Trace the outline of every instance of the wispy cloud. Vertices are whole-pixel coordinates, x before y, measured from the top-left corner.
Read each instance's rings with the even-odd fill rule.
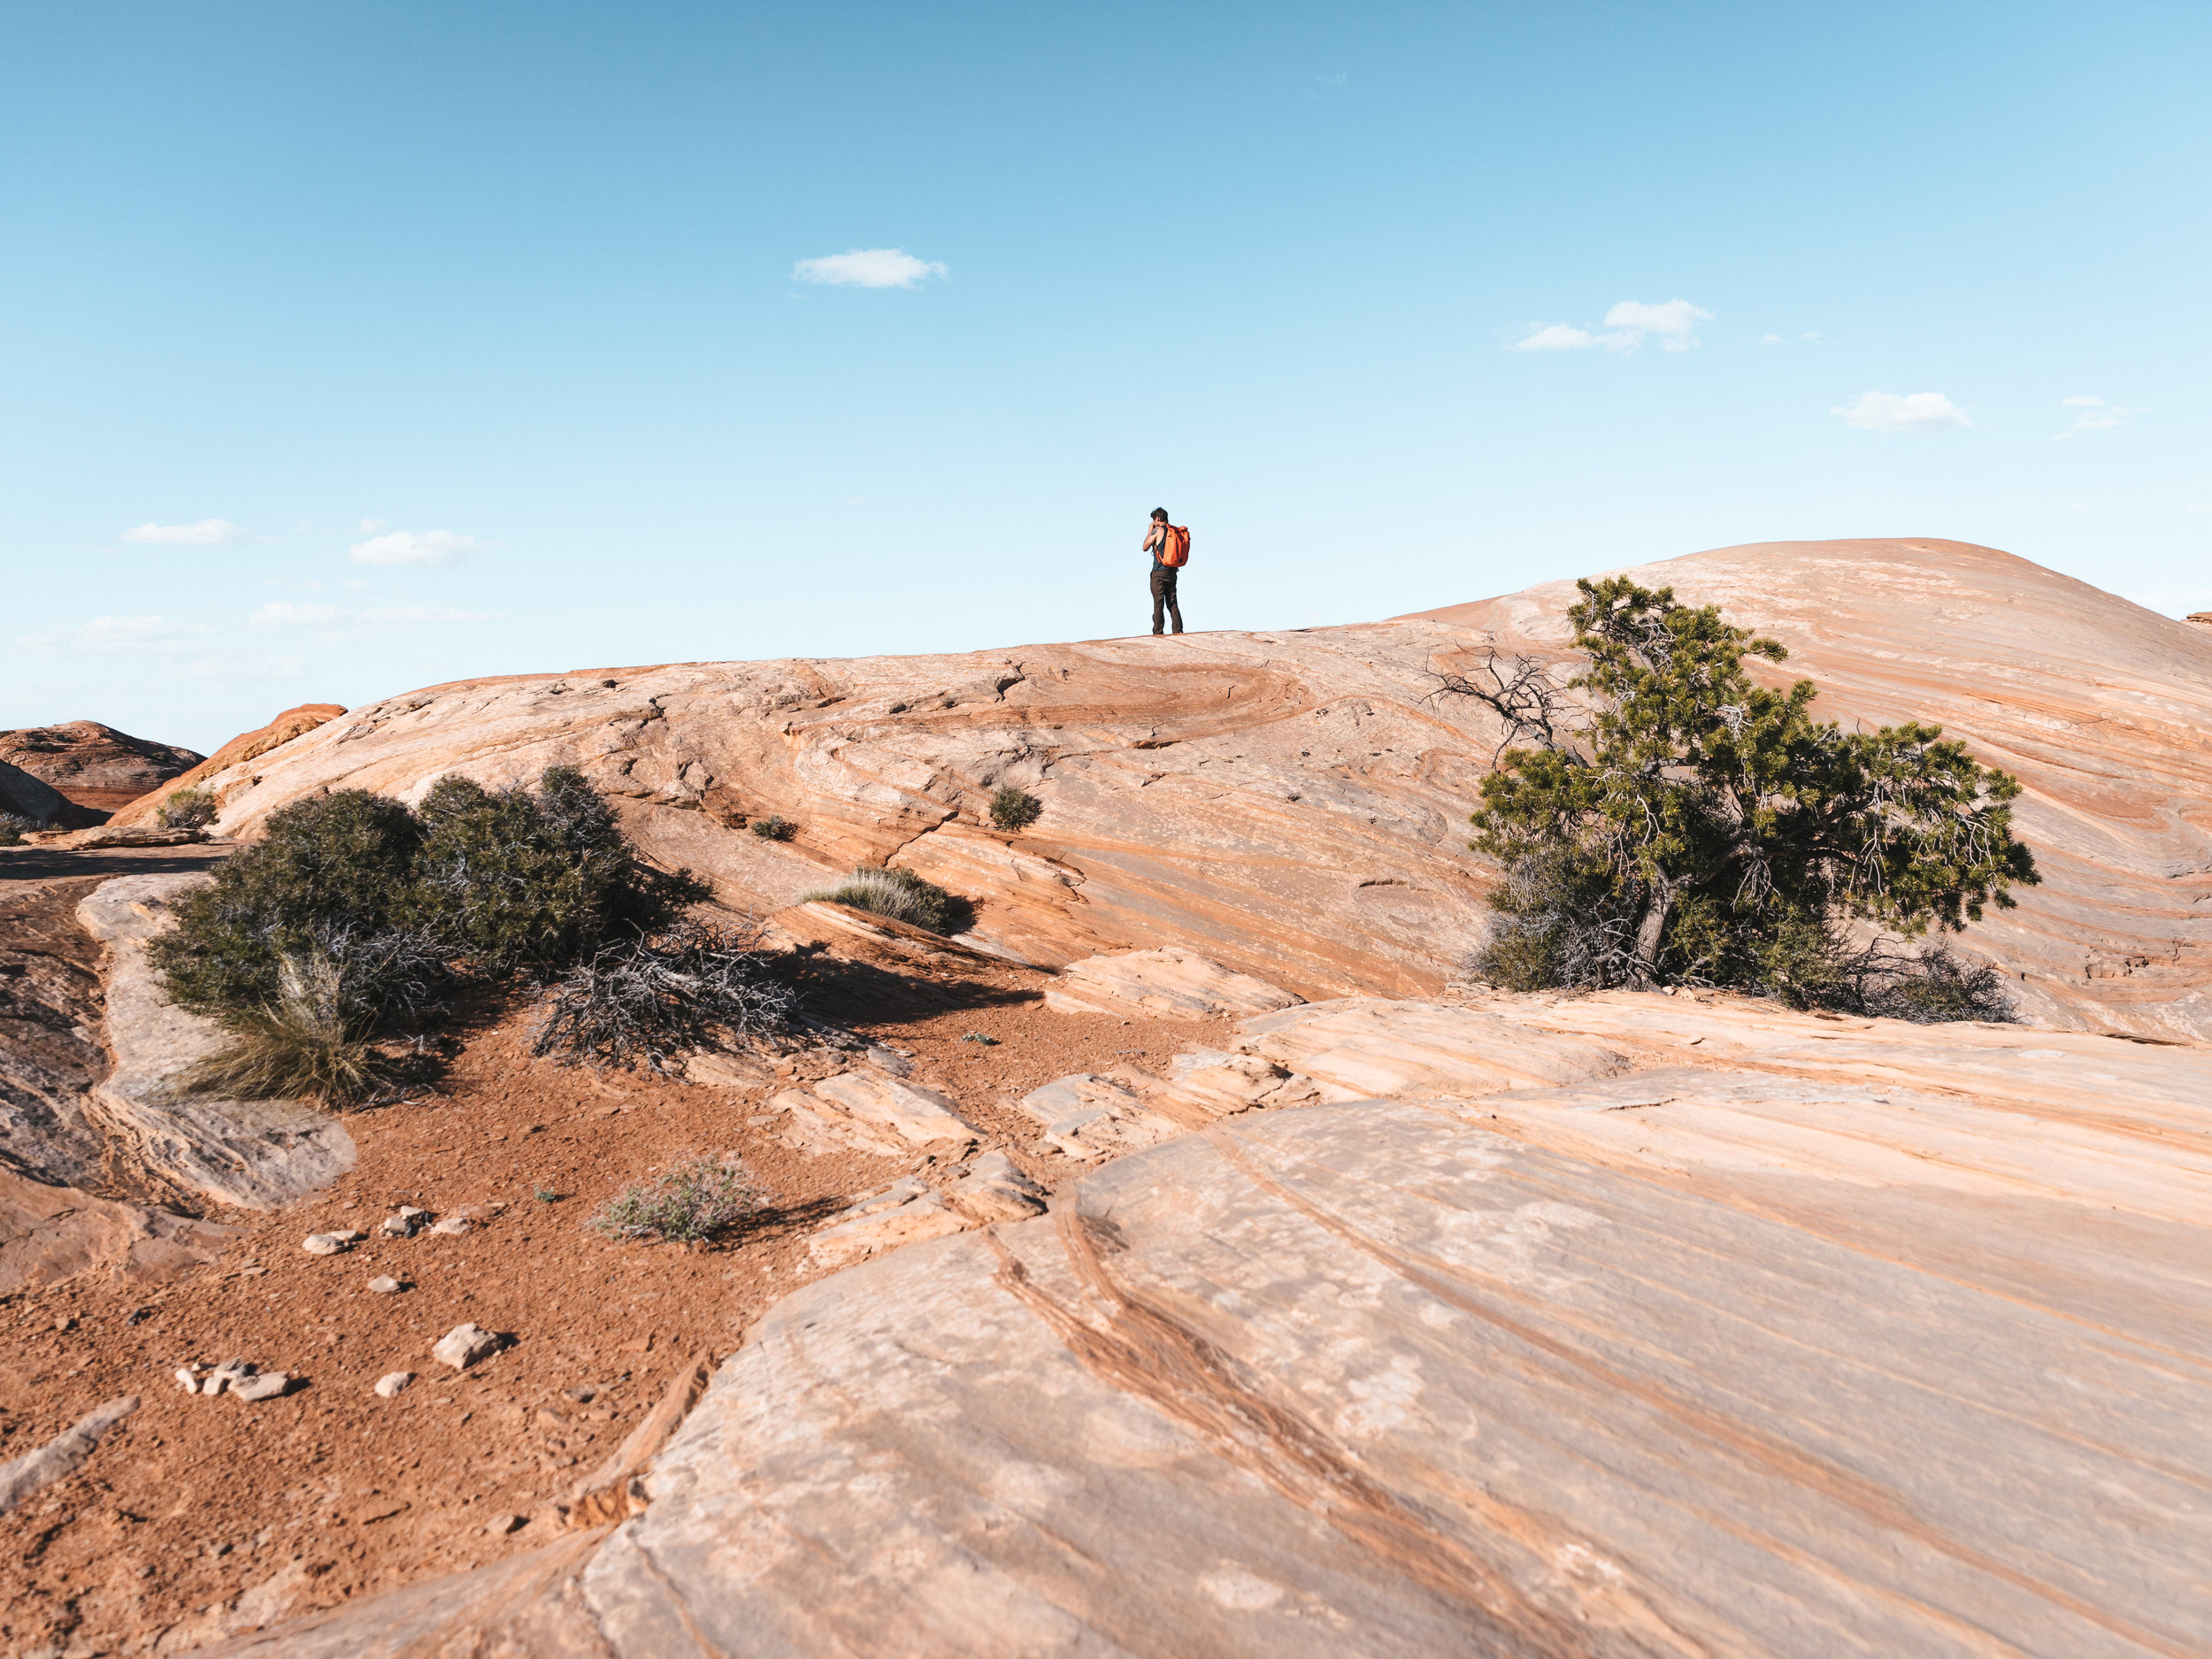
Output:
[[[122,532],[121,540],[128,543],[211,546],[231,544],[252,539],[246,531],[233,523],[217,518],[210,518],[187,525],[164,525],[150,522]]]
[[[1634,351],[1648,339],[1655,338],[1663,349],[1678,352],[1693,349],[1699,343],[1694,333],[1700,323],[1715,320],[1715,314],[1680,298],[1661,303],[1623,301],[1612,306],[1604,318],[1604,332],[1594,332],[1564,323],[1529,325],[1521,337],[1509,343],[1509,349],[1525,351],[1548,351],[1599,349],[1619,352]]]
[[[374,565],[447,566],[457,563],[469,554],[489,549],[494,544],[470,535],[439,530],[418,533],[403,530],[375,537],[352,545],[349,551],[355,561]]]
[[[1850,405],[1832,407],[1830,413],[1842,416],[1853,428],[1883,433],[1929,431],[1948,428],[1970,428],[1973,425],[1967,414],[1941,393],[1924,392],[1903,396],[1870,390]]]
[[[261,629],[306,631],[322,643],[335,643],[372,634],[425,625],[478,623],[502,619],[503,613],[468,611],[456,609],[418,605],[351,609],[328,604],[275,602],[261,606],[248,618],[249,624]]]
[[[214,630],[204,625],[179,622],[157,615],[130,616],[108,615],[78,626],[57,626],[39,634],[16,636],[14,643],[39,656],[167,657],[181,655],[202,646]]]
[[[2212,515],[2212,501],[2192,503],[2185,510],[2189,515]]]
[[[899,249],[871,249],[800,260],[791,273],[795,280],[817,284],[877,288],[913,288],[932,276],[949,277],[949,266],[942,263],[924,261]]]
[[[2117,430],[2126,426],[2131,417],[2148,411],[2146,408],[2128,407],[2108,403],[2103,398],[2089,396],[2070,396],[2061,400],[2061,406],[2078,411],[2072,426],[2055,436],[2062,440],[2082,434]]]

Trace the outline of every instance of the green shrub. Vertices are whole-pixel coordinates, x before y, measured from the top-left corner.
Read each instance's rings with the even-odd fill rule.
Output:
[[[314,1099],[328,1107],[342,1109],[370,1098],[398,1081],[398,1065],[365,1041],[357,1022],[346,1016],[339,968],[326,956],[309,952],[281,956],[277,965],[278,995],[266,1007],[233,1010],[224,1019],[234,1039],[226,1048],[186,1069],[174,1081],[180,1091],[242,1099]]]
[[[733,1158],[720,1161],[703,1154],[684,1159],[650,1182],[633,1184],[618,1194],[586,1225],[606,1237],[632,1240],[657,1238],[665,1241],[688,1243],[703,1241],[725,1230],[759,1207],[745,1168]]]
[[[26,834],[38,827],[35,820],[15,813],[0,811],[0,846],[11,846],[21,844]]]
[[[795,834],[798,826],[779,816],[752,819],[748,826],[751,833],[763,839],[778,841],[789,841]]]
[[[835,888],[807,894],[803,902],[837,902],[943,934],[964,931],[972,917],[972,905],[903,869],[875,869],[856,866],[849,877]]]
[[[157,814],[159,824],[167,828],[204,830],[213,824],[218,815],[218,806],[213,797],[204,790],[188,787],[174,791],[165,798]]]
[[[598,949],[612,933],[664,926],[681,906],[707,896],[706,888],[688,879],[659,879],[640,864],[603,800],[573,768],[551,767],[542,774],[538,793],[517,787],[495,792],[456,775],[442,779],[426,795],[418,814],[424,829],[410,915],[418,925],[448,941],[480,973],[499,977],[522,969],[545,974]]]
[[[404,804],[368,791],[351,788],[292,803],[271,816],[262,840],[222,863],[211,886],[195,891],[179,905],[178,926],[153,940],[149,955],[180,1004],[210,1014],[269,1007],[279,1000],[278,967],[283,957],[326,946],[336,931],[361,939],[402,930],[414,906],[414,861],[422,840],[420,825]],[[357,980],[350,993],[367,1005],[376,1001],[373,987]]]
[[[429,790],[420,812],[367,790],[342,790],[289,805],[271,816],[263,838],[223,863],[211,884],[180,904],[178,926],[153,941],[150,954],[179,1003],[222,1018],[268,1012],[280,1003],[280,965],[287,957],[325,961],[334,977],[334,1008],[356,1035],[426,1019],[444,1010],[460,974],[494,981],[519,971],[549,977],[615,938],[661,930],[708,890],[683,872],[664,876],[638,861],[604,803],[574,769],[554,766],[541,774],[539,791],[494,790],[450,776]]]
[[[1563,687],[1524,657],[1504,665],[1494,652],[1476,676],[1444,676],[1441,690],[1479,699],[1505,726],[1498,771],[1484,780],[1473,849],[1502,860],[1507,874],[1490,902],[1500,920],[1471,966],[1508,988],[1684,983],[1737,987],[1805,1006],[1909,1009],[1907,1018],[1986,1018],[2006,1004],[2001,974],[1963,967],[1939,947],[1908,954],[1898,944],[1935,928],[1954,933],[2039,879],[2031,853],[2010,833],[2016,780],[1982,766],[1937,727],[1913,724],[1848,733],[1811,719],[1812,681],[1771,691],[1745,672],[1744,658],[1785,659],[1784,647],[1725,623],[1717,607],[1691,608],[1621,577],[1578,583],[1580,597],[1568,613],[1586,665]],[[1870,945],[1850,942],[1870,925],[1878,933]]]
[[[995,791],[989,803],[989,815],[995,826],[1003,831],[1017,832],[1035,822],[1041,813],[1043,803],[1034,796],[1011,785],[1002,787]]]

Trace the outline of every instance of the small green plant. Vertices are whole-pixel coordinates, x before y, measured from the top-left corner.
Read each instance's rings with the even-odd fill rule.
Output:
[[[752,834],[764,839],[777,841],[789,841],[796,833],[797,826],[779,815],[751,820],[748,827]]]
[[[157,814],[160,826],[173,829],[204,830],[213,824],[218,815],[218,805],[212,795],[198,788],[187,787],[174,791],[166,797]]]
[[[0,812],[0,846],[20,845],[26,834],[38,826],[33,819],[12,812]]]
[[[1043,803],[1036,797],[1012,785],[1006,785],[997,789],[992,796],[989,806],[989,815],[995,826],[1003,831],[1018,832],[1036,821],[1043,809]]]
[[[357,1023],[346,1016],[341,969],[330,958],[315,952],[280,956],[277,968],[278,995],[267,1007],[232,1011],[224,1020],[234,1039],[227,1047],[183,1071],[175,1081],[181,1093],[218,1094],[234,1099],[312,1099],[335,1110],[358,1104],[398,1082],[398,1064],[363,1040]]]
[[[542,1187],[534,1188],[534,1195],[537,1202],[549,1204],[560,1202],[565,1195],[553,1189]]]
[[[656,1238],[664,1241],[687,1243],[704,1241],[757,1210],[759,1203],[745,1169],[733,1156],[719,1160],[701,1153],[683,1159],[651,1181],[634,1184],[623,1189],[586,1224],[594,1231],[608,1238],[632,1240]]]
[[[942,888],[904,869],[874,869],[859,866],[837,887],[805,895],[804,902],[828,902],[873,913],[940,933],[963,932],[972,917],[972,907]]]
[[[987,1046],[998,1046],[1000,1040],[988,1034],[979,1033],[969,1033],[963,1037],[962,1041]]]

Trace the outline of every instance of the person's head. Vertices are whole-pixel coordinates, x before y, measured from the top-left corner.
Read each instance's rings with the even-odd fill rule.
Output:
[[[1164,508],[1156,508],[1152,511],[1150,517],[1153,521],[1163,524],[1168,523],[1169,516],[1167,511]]]

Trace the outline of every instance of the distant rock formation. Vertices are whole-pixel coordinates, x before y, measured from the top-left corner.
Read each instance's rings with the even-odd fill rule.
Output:
[[[2185,619],[2191,623],[2212,627],[2212,611],[2200,611],[2190,614]]]
[[[246,764],[346,712],[342,704],[306,704],[286,710],[264,726],[230,740],[214,754],[167,780],[165,786],[116,812],[111,821],[124,826],[153,825],[162,803],[175,790],[198,786],[224,770]]]
[[[703,872],[733,907],[779,912],[860,863],[905,867],[975,902],[974,948],[1049,967],[1114,952],[1178,947],[1304,997],[1434,994],[1487,932],[1481,899],[1496,873],[1466,849],[1467,819],[1503,734],[1485,709],[1435,695],[1440,672],[1471,668],[1488,648],[1561,662],[1572,584],[1554,582],[1522,594],[1386,622],[1279,633],[1229,632],[1035,646],[963,656],[680,664],[461,681],[380,700],[246,766],[213,758],[199,774],[222,798],[222,833],[248,834],[285,802],[350,785],[414,800],[449,771],[503,786],[566,762],[623,800],[626,825],[657,861]],[[1844,723],[1930,719],[2026,785],[2017,819],[2046,880],[1964,936],[1966,954],[2005,964],[2024,1011],[2054,1025],[2212,1039],[2212,827],[2192,805],[2212,795],[2212,634],[2002,552],[1951,541],[1770,543],[1700,554],[1634,572],[1781,639],[1793,653],[1772,674],[1816,680],[1819,717]],[[1043,802],[1043,817],[1018,834],[990,826],[989,794],[1010,782]],[[789,842],[745,833],[749,821],[774,814],[800,826]]]
[[[0,731],[0,760],[44,781],[80,811],[62,814],[59,826],[77,829],[106,821],[107,816],[203,762],[205,757],[190,749],[134,737],[93,720],[78,720],[50,726]]]

